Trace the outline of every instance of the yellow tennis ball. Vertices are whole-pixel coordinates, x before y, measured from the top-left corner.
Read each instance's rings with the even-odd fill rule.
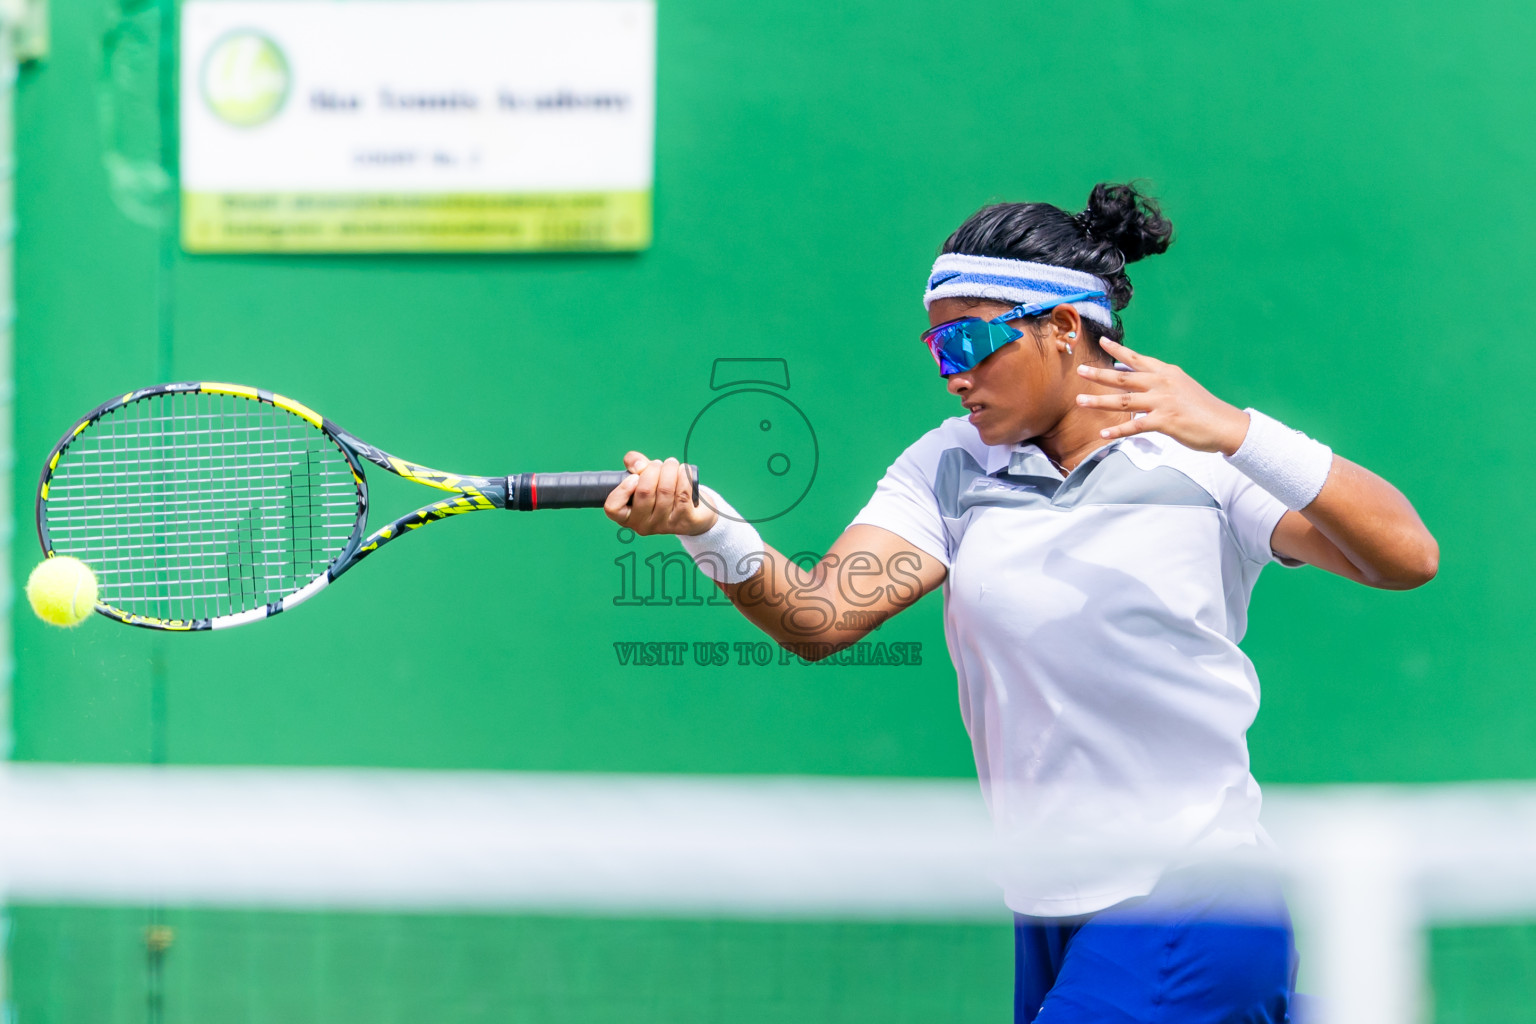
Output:
[[[26,587],[26,593],[32,608],[39,618],[53,625],[69,627],[77,626],[87,618],[93,610],[98,596],[98,584],[94,573],[84,562],[69,556],[56,556],[43,560],[30,574]]]

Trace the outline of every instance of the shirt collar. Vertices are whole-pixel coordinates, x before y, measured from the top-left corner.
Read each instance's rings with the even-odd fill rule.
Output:
[[[1022,443],[1007,447],[998,446],[993,449],[988,470],[992,475],[1005,471],[1011,476],[1029,476],[1065,479],[1064,475],[1040,447],[1032,443]],[[1097,462],[1124,445],[1130,445],[1150,451],[1162,451],[1167,440],[1163,434],[1145,433],[1126,438],[1117,439],[1095,450],[1080,465]]]

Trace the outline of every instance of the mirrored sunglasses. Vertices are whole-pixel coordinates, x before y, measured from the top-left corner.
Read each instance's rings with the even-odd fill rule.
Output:
[[[1100,290],[1073,294],[1041,302],[1022,304],[989,321],[978,317],[965,317],[934,326],[921,335],[938,365],[942,377],[971,369],[999,349],[1023,336],[1023,332],[1006,324],[1011,321],[1045,312],[1060,305],[1105,298],[1105,293]]]

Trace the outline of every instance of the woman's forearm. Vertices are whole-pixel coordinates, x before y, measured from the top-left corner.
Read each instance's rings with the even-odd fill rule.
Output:
[[[1325,484],[1315,500],[1298,514],[1356,570],[1344,573],[1368,585],[1388,589],[1410,589],[1430,581],[1438,570],[1439,546],[1406,497],[1382,477],[1342,457],[1335,456]],[[1284,523],[1276,532],[1276,553],[1319,564],[1315,559],[1327,557],[1328,552],[1319,552],[1316,537],[1309,541],[1294,522],[1288,531]],[[1288,551],[1285,547],[1313,549]]]
[[[894,535],[874,527],[855,526],[846,531],[829,552],[809,568],[803,568],[764,542],[761,546],[761,567],[747,581],[718,584],[741,613],[780,645],[813,660],[858,640],[942,582],[946,571],[938,560],[905,545]]]
[[[687,477],[680,473],[677,459],[651,460],[632,450],[624,458],[631,475],[614,489],[604,507],[610,519],[643,536],[670,534],[679,536],[701,571],[717,583],[742,614],[778,643],[813,661],[856,641],[890,617],[943,583],[948,571],[943,562],[889,531],[869,525],[851,525],[814,565],[804,569],[764,542],[754,529],[717,495],[705,502],[693,502]]]

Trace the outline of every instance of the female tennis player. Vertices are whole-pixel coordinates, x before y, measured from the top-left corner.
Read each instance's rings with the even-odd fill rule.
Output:
[[[748,619],[785,646],[811,655],[839,648],[942,584],[945,630],[982,787],[1005,850],[1005,901],[1016,914],[1016,1022],[1280,1022],[1289,1019],[1295,973],[1289,920],[1277,888],[1199,866],[1266,846],[1245,738],[1260,703],[1255,669],[1240,648],[1252,586],[1266,563],[1308,564],[1376,588],[1411,589],[1435,576],[1439,548],[1405,497],[1385,480],[1256,410],[1238,408],[1211,394],[1182,369],[1127,347],[1118,313],[1133,297],[1125,265],[1169,248],[1173,228],[1154,202],[1129,186],[1100,184],[1077,215],[1040,202],[986,206],[945,242],[923,294],[930,326],[921,336],[966,415],[941,422],[896,459],[861,512],[810,574],[792,565],[708,487],[696,508],[676,462],[627,453],[628,475],[606,503],[608,517],[641,534],[673,533]]]

